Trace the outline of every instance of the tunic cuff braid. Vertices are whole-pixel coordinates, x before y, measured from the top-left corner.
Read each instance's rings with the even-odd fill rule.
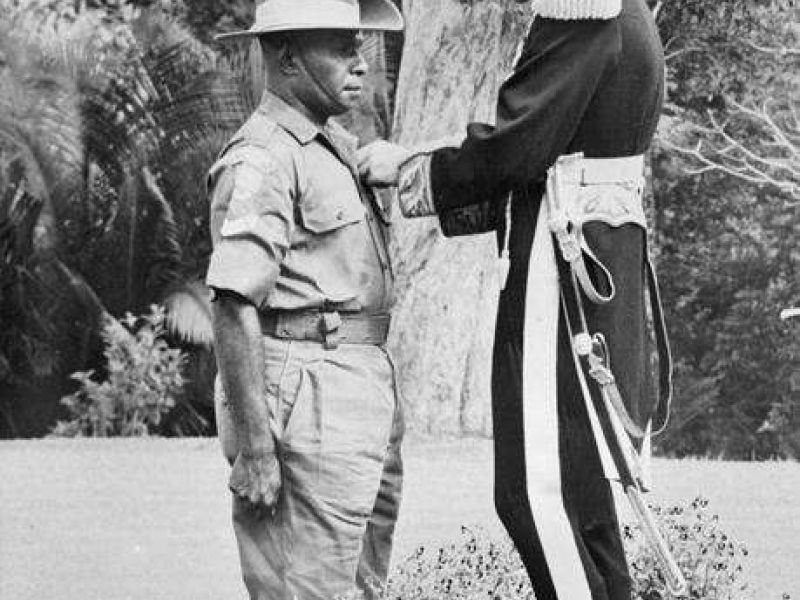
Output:
[[[430,216],[437,214],[433,199],[433,194],[430,181],[431,154],[415,154],[401,166],[400,170],[398,186],[399,202],[402,214],[408,218]]]
[[[447,147],[458,148],[464,140],[463,136],[451,136],[424,142],[415,146],[412,150],[412,154],[400,167],[398,182],[398,194],[402,214],[408,218],[428,216],[432,216],[437,214],[431,182],[431,165],[432,155],[435,151]]]

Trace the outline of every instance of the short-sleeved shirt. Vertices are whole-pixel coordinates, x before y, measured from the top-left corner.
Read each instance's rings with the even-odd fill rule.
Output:
[[[213,289],[234,291],[263,311],[276,310],[335,309],[346,311],[385,312],[391,304],[392,276],[386,246],[387,214],[371,191],[361,188],[355,165],[355,138],[331,121],[322,129],[278,97],[267,92],[257,110],[234,136],[208,174],[213,250],[205,283]]]

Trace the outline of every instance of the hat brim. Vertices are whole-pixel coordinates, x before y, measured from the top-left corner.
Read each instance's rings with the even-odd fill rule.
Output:
[[[324,17],[315,22],[305,21],[288,22],[260,27],[256,25],[247,30],[235,31],[216,35],[214,39],[218,41],[237,40],[252,38],[264,35],[291,31],[312,30],[352,30],[375,31],[402,31],[404,27],[404,19],[396,5],[389,0],[359,0],[360,12],[360,18],[358,23],[340,23],[325,21]]]

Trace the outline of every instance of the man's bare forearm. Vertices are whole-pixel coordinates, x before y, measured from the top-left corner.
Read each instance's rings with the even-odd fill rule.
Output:
[[[265,399],[265,384],[263,376],[263,353],[260,324],[257,309],[251,304],[236,295],[223,293],[213,304],[212,311],[217,362],[224,389],[233,410],[241,452],[253,456],[274,451],[274,444],[269,425],[269,409]]]

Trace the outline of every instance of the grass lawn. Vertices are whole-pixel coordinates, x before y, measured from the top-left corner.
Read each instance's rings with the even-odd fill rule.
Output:
[[[227,466],[219,454],[215,440],[55,440],[0,442],[0,600],[234,600],[246,597],[239,578],[237,554],[228,517]],[[700,494],[709,498],[724,527],[750,548],[749,572],[757,600],[779,600],[784,592],[800,597],[800,463],[743,463],[656,460],[654,466],[658,500],[663,504],[689,500]],[[477,524],[502,533],[491,504],[491,443],[484,440],[433,442],[410,440],[406,447],[406,495],[397,534],[396,557],[408,555],[416,546],[459,539],[460,526]]]

